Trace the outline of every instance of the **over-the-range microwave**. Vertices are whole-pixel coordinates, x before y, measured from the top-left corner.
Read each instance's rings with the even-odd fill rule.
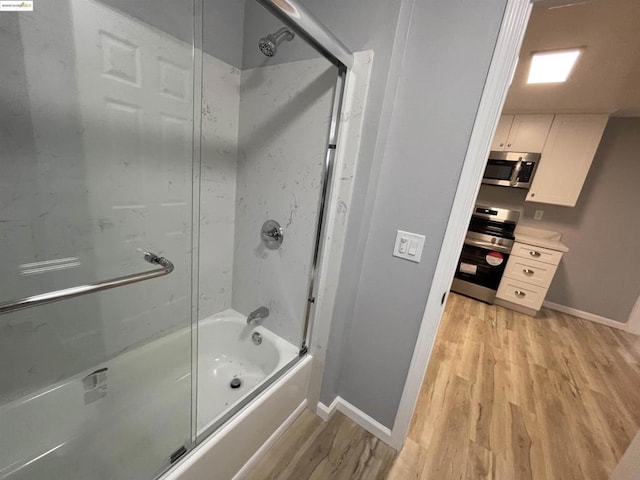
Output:
[[[486,184],[528,189],[531,186],[541,155],[537,153],[491,151],[487,163],[483,178],[482,183]]]

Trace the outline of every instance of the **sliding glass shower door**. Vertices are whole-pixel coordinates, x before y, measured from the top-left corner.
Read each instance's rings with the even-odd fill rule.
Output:
[[[68,0],[35,2],[33,12],[0,12],[0,335],[0,479],[95,479],[152,478],[164,470],[192,443],[192,382],[191,369],[193,165],[193,37],[194,11],[191,2],[166,2],[160,16],[153,0]],[[124,277],[128,285],[37,306],[34,296]],[[33,306],[19,310],[11,306],[20,300]],[[157,271],[142,281],[138,273]],[[174,263],[172,270],[159,257]]]

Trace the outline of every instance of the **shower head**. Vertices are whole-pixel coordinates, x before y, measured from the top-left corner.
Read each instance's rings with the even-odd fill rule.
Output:
[[[264,55],[268,57],[272,57],[276,54],[277,50],[277,45],[281,40],[283,38],[288,41],[291,41],[295,36],[295,34],[285,26],[274,33],[267,35],[259,40],[258,45],[259,49]]]

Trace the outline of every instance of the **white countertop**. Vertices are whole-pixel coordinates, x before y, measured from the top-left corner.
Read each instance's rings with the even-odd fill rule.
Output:
[[[561,234],[558,232],[534,228],[535,227],[521,226],[520,225],[516,227],[515,233],[516,241],[518,242],[562,252],[568,252],[569,248],[565,244],[561,242]]]

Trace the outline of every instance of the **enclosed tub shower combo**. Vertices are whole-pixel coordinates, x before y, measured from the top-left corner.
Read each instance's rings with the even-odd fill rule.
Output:
[[[33,10],[0,12],[0,479],[117,479],[196,478],[204,462],[211,478],[231,478],[263,442],[267,431],[291,414],[305,394],[309,346],[322,257],[342,101],[352,56],[341,43],[293,0],[239,0],[44,0],[34,2]]]

